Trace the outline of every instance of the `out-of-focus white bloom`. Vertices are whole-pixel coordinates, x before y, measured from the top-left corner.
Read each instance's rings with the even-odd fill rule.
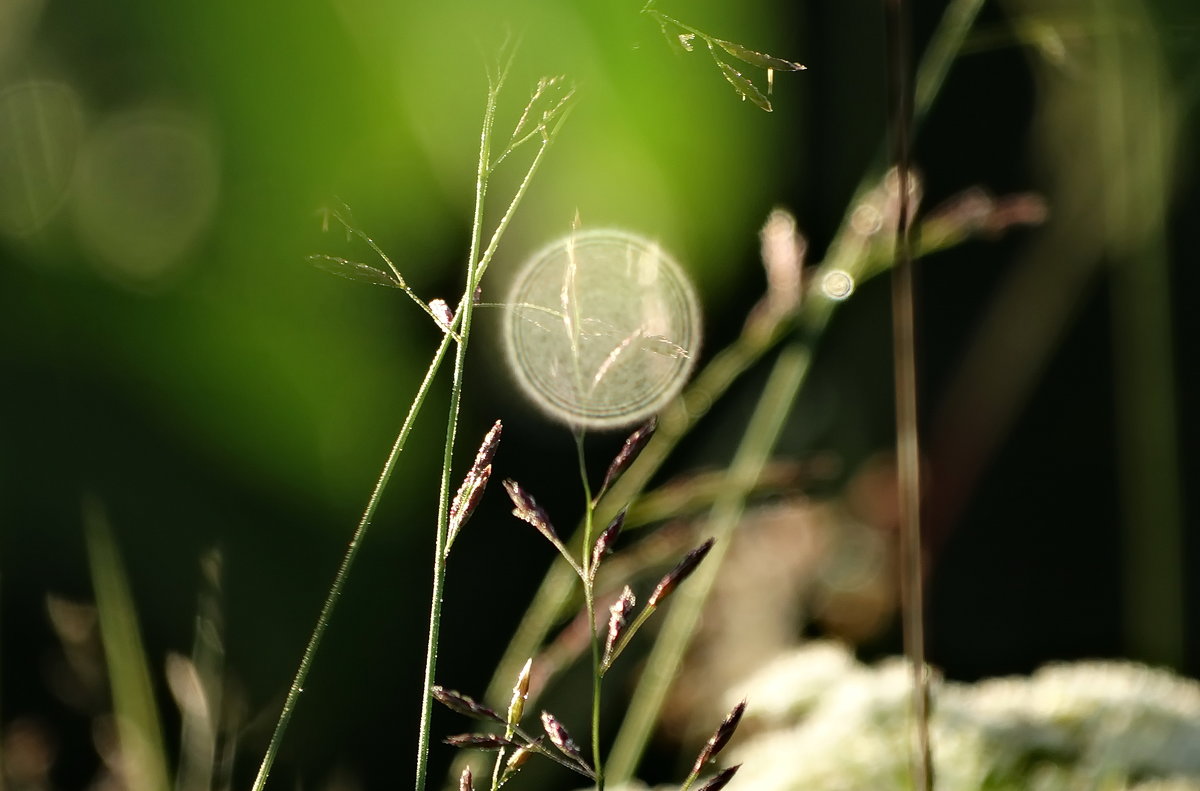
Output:
[[[1091,662],[1048,666],[1030,677],[993,679],[973,685],[935,682],[931,731],[938,791],[1068,791],[1083,788],[1111,791],[1200,791],[1200,683],[1132,663]],[[730,692],[730,699],[748,698],[745,732],[758,734],[731,749],[726,762],[744,765],[729,787],[733,791],[884,791],[908,788],[910,674],[904,661],[889,660],[872,669],[855,661],[843,647],[816,642],[774,662]]]
[[[810,643],[804,650],[802,661],[797,661],[797,654],[784,654],[763,668],[745,683],[734,687],[726,696],[728,703],[725,708],[744,698],[748,700],[747,716],[764,725],[779,725],[797,720],[798,716],[811,710],[820,698],[831,686],[847,677],[856,666],[856,661],[841,644],[823,641]]]

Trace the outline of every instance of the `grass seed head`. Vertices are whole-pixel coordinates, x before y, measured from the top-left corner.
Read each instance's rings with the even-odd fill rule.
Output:
[[[738,726],[746,707],[746,703],[744,700],[737,704],[718,727],[706,744],[699,755],[693,768],[693,772],[698,774],[709,761],[715,758],[728,743]]]
[[[508,777],[516,772],[520,772],[522,766],[526,765],[530,755],[534,752],[527,747],[518,747],[504,764],[504,778]]]
[[[637,429],[628,437],[608,468],[600,492],[606,491],[613,482],[632,464],[653,435],[657,425],[656,417],[652,417],[647,422]]]
[[[621,530],[626,516],[626,510],[622,510],[612,521],[599,536],[594,544],[590,568],[593,578],[602,559],[610,553]]]
[[[514,505],[513,515],[532,525],[556,546],[560,544],[558,537],[546,513],[518,482],[507,478],[503,484]]]
[[[606,666],[610,662],[620,636],[628,621],[628,617],[636,602],[635,597],[630,587],[626,585],[618,599],[610,608],[610,616],[603,661]]]
[[[565,755],[577,761],[583,761],[578,745],[573,741],[565,727],[549,712],[543,711],[541,717],[543,728],[553,744]]]
[[[720,791],[730,782],[741,766],[740,764],[723,770],[718,773],[706,783],[696,791]]]
[[[469,519],[481,500],[492,471],[492,465],[488,464],[479,469],[472,469],[467,475],[457,492],[450,506],[449,517],[448,542],[452,542],[454,538]]]
[[[507,714],[507,727],[511,730],[519,724],[529,692],[532,659],[530,657],[519,672]]]
[[[436,685],[431,688],[432,695],[438,702],[457,713],[476,719],[487,720],[504,723],[504,719],[495,711],[490,708],[459,692]]]
[[[494,456],[499,443],[503,427],[501,421],[497,420],[486,434],[478,451],[472,466],[472,471],[477,471],[490,464]]]
[[[662,578],[647,602],[647,607],[657,607],[684,580],[692,574],[714,545],[716,539],[710,538],[698,547],[692,550],[680,561],[678,565]]]
[[[497,735],[491,734],[469,733],[446,737],[443,743],[460,748],[468,748],[488,750],[497,750],[508,746],[512,742]]]

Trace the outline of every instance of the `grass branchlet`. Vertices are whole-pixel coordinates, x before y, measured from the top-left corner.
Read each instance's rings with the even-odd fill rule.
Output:
[[[763,111],[772,112],[773,108],[768,96],[773,92],[774,76],[775,71],[799,71],[808,68],[802,64],[757,51],[738,43],[719,38],[665,14],[655,7],[655,0],[648,0],[641,12],[656,20],[669,43],[687,52],[693,52],[697,42],[703,43],[716,66],[724,78],[744,101],[748,100]],[[765,71],[767,84],[766,94],[761,90],[743,73],[747,66]]]

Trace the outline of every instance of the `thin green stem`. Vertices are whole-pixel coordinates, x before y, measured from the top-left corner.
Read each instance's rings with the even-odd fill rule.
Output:
[[[601,687],[602,683],[600,636],[597,629],[594,584],[594,571],[592,567],[592,553],[595,503],[592,494],[586,465],[583,429],[578,429],[574,433],[580,475],[585,501],[585,511],[583,532],[582,565],[583,570],[582,579],[588,616],[592,666],[591,736],[594,768],[596,775],[596,791],[604,791],[604,773],[600,742]]]
[[[441,475],[426,659],[424,677],[415,784],[415,791],[424,791],[427,776],[433,699],[431,694],[437,665],[442,606],[446,577],[446,550],[453,456],[461,401],[463,371],[470,333],[474,302],[473,298],[481,268],[477,263],[483,230],[483,215],[488,183],[490,146],[498,95],[503,79],[503,71],[497,81],[489,87],[481,133],[470,249],[466,268],[465,289],[458,311],[461,318],[451,389]]]
[[[463,373],[475,306],[475,294],[502,238],[529,186],[549,146],[566,117],[566,108],[560,109],[557,121],[547,131],[523,178],[485,248],[480,252],[483,230],[483,211],[491,167],[489,163],[491,140],[498,97],[512,59],[501,67],[489,88],[481,134],[476,186],[476,202],[472,225],[472,235],[465,290],[450,330],[458,329],[458,344],[451,390],[446,442],[443,460],[430,613],[419,737],[415,790],[424,791],[427,776],[432,710],[432,691],[437,661],[437,652],[446,570],[445,544],[447,540],[451,469],[462,391]]]
[[[251,791],[260,791],[265,785],[285,732],[298,701],[315,655],[355,559],[397,462],[451,341],[450,334],[445,334],[428,368],[390,452],[341,562],[303,654],[253,785]]]
[[[481,152],[476,184],[476,202],[467,272],[467,286],[452,321],[445,332],[415,396],[341,562],[309,639],[251,790],[260,791],[265,785],[331,616],[380,501],[451,342],[458,342],[440,497],[430,627],[418,752],[417,789],[423,789],[427,771],[432,678],[436,667],[436,650],[445,577],[445,547],[448,524],[449,472],[461,396],[462,368],[470,329],[476,289],[537,169],[546,150],[567,116],[566,99],[555,110],[557,117],[553,125],[545,131],[542,144],[483,252],[479,253],[483,228],[482,214],[489,168],[486,156],[495,114],[497,98],[511,64],[511,53],[490,82],[481,141]],[[399,274],[392,262],[372,240],[358,232],[385,261],[399,279]]]

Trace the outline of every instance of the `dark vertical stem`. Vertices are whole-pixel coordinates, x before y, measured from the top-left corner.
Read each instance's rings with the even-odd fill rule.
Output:
[[[920,526],[920,492],[915,335],[914,278],[911,244],[910,174],[912,110],[909,45],[910,31],[908,8],[903,0],[885,0],[888,55],[888,91],[890,136],[897,183],[898,206],[892,288],[893,332],[899,509],[900,577],[905,652],[913,673],[912,704],[916,738],[915,753],[911,761],[913,787],[919,791],[933,791],[933,775],[929,728],[929,690],[925,653],[922,553]]]

